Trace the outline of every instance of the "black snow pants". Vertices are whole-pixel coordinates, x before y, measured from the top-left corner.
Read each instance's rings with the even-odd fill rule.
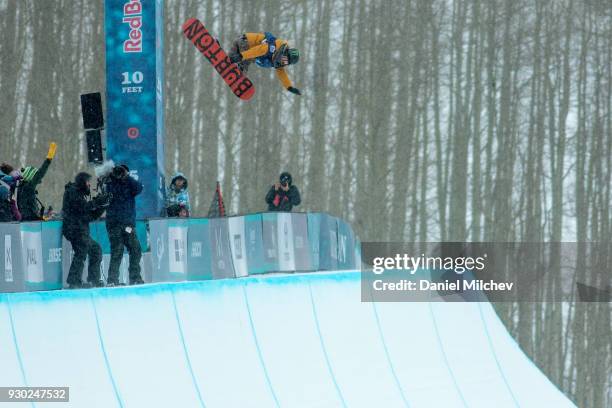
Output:
[[[142,254],[140,243],[137,238],[135,226],[129,225],[110,223],[106,222],[106,226],[110,243],[111,251],[111,256],[108,273],[108,283],[117,284],[119,279],[119,270],[123,256],[124,248],[127,248],[129,256],[129,278],[130,282],[142,280],[141,274],[140,261]]]
[[[85,231],[70,231],[63,234],[71,244],[74,252],[67,279],[68,285],[77,285],[82,283],[82,276],[85,260],[89,255],[87,282],[96,283],[100,280],[100,267],[102,259],[102,253],[100,245],[89,236],[89,230]]]

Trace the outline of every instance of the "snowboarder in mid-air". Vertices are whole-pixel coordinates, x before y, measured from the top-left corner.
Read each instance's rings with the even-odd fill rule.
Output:
[[[263,33],[247,33],[243,34],[233,42],[229,55],[231,61],[238,64],[239,68],[245,73],[248,71],[248,67],[253,60],[258,66],[266,68],[274,68],[279,79],[285,88],[290,92],[297,95],[301,95],[301,91],[294,87],[285,70],[285,66],[296,64],[299,60],[299,51],[295,48],[290,48],[286,40],[277,39],[273,34],[269,32]]]

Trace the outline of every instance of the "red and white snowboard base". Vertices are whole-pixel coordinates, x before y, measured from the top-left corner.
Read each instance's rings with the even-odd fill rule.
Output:
[[[200,52],[205,56],[215,69],[221,76],[236,96],[245,101],[250,99],[255,94],[255,88],[252,82],[242,72],[235,63],[232,63],[226,53],[215,38],[213,37],[199,20],[195,18],[189,18],[182,26],[183,32],[186,38],[191,41]]]

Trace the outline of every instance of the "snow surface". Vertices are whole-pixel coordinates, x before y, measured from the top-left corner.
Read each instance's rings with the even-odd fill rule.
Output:
[[[54,407],[318,407],[570,407],[574,406],[523,354],[488,303],[361,303],[359,272],[345,272],[253,277],[241,279],[146,285],[135,287],[11,294],[0,294],[0,386],[70,386],[70,404],[53,403]]]

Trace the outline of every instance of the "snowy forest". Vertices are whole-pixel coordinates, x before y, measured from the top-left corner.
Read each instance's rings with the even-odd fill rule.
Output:
[[[610,242],[612,238],[611,189],[612,165],[612,3],[605,0],[256,0],[165,0],[166,173],[181,171],[189,177],[194,215],[205,215],[219,179],[228,211],[233,214],[265,210],[264,194],[282,170],[290,171],[303,196],[299,211],[325,211],[344,218],[353,224],[362,241]],[[64,184],[87,165],[78,94],[104,90],[104,6],[102,0],[0,0],[0,160],[18,166],[41,164],[51,140],[59,144],[57,157],[40,189],[40,200],[59,209]],[[498,303],[498,312],[523,349],[558,386],[582,408],[612,407],[612,354],[611,303],[579,303],[571,290],[565,303]],[[199,17],[226,47],[243,32],[270,31],[301,50],[300,63],[287,69],[290,77],[304,95],[300,97],[286,92],[271,71],[252,66],[248,72],[258,91],[249,103],[238,101],[198,51],[182,36],[181,25],[189,17]],[[589,258],[584,251],[575,272],[577,279],[593,284],[602,269],[609,285],[612,260],[608,253]]]

